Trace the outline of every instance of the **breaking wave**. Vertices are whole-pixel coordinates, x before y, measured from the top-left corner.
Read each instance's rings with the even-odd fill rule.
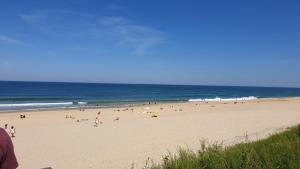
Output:
[[[61,102],[57,103],[21,103],[5,104],[0,104],[0,107],[41,107],[48,106],[46,107],[50,106],[48,107],[53,106],[64,106],[73,105],[73,102]]]
[[[218,102],[233,101],[241,101],[254,100],[259,98],[252,96],[248,96],[250,97],[246,97],[232,98],[222,98],[218,97],[214,98],[196,99],[190,99],[187,101],[194,102]]]

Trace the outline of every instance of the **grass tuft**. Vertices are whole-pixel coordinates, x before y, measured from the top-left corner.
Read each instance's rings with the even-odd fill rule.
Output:
[[[160,164],[156,164],[152,163],[152,166],[148,169],[300,169],[300,125],[296,126],[297,127],[288,128],[288,130],[278,134],[275,134],[265,139],[253,142],[243,143],[237,144],[233,146],[224,148],[221,144],[215,144],[208,146],[203,142],[201,142],[200,150],[196,153],[190,150],[183,149],[179,149],[177,155],[173,155],[170,153],[163,157],[163,162]]]

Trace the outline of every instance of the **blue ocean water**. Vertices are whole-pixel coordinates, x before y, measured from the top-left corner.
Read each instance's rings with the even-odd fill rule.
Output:
[[[102,107],[111,106],[117,106],[127,104],[137,104],[151,102],[165,102],[188,101],[204,101],[208,100],[213,101],[241,99],[241,100],[261,98],[300,97],[300,88],[286,88],[264,87],[249,87],[227,86],[205,86],[183,85],[157,85],[135,84],[111,84],[89,83],[71,83],[49,82],[20,82],[0,81],[0,111],[27,109],[60,108],[84,106],[95,106],[97,105]]]

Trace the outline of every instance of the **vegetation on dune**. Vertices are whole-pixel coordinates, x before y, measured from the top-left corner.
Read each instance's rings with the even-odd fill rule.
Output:
[[[203,143],[200,150],[196,153],[189,150],[180,149],[176,155],[171,155],[171,154],[164,156],[162,164],[148,164],[143,168],[154,169],[300,169],[300,125],[289,129],[281,133],[275,134],[265,139],[253,142],[246,143],[242,143],[229,147],[223,147],[217,144],[207,146]]]

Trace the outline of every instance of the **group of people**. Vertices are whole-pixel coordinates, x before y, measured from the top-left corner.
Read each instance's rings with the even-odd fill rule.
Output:
[[[26,118],[25,114],[23,115],[22,113],[20,116],[21,119],[25,119]]]
[[[7,133],[12,137],[15,137],[16,131],[16,130],[14,126],[11,126],[9,130],[8,124],[5,124],[4,128]]]

